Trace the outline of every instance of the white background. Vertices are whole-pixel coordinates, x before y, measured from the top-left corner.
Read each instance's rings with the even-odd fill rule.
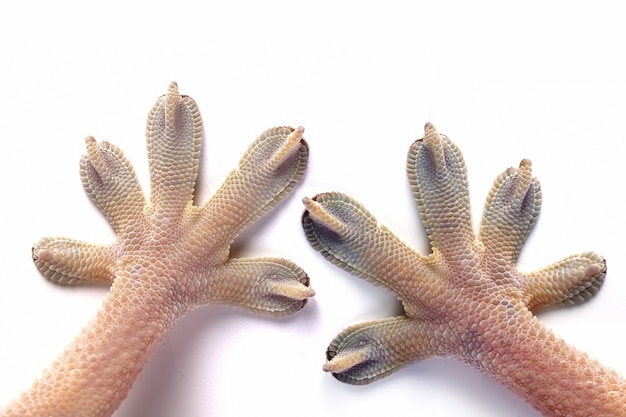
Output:
[[[398,303],[387,293],[336,268],[309,247],[300,228],[301,198],[332,189],[350,193],[404,240],[422,252],[428,250],[405,174],[405,155],[412,141],[422,136],[424,122],[431,120],[461,147],[468,167],[474,220],[477,225],[485,196],[495,176],[524,157],[532,159],[534,172],[543,183],[543,213],[520,259],[520,269],[535,269],[576,251],[595,250],[608,258],[609,273],[602,291],[586,305],[540,313],[540,319],[566,340],[626,374],[623,333],[626,316],[626,279],[623,157],[626,134],[625,30],[622,5],[599,2],[585,8],[572,3],[525,2],[508,7],[498,2],[437,2],[406,5],[400,2],[303,2],[110,2],[106,3],[26,1],[0,5],[0,142],[0,232],[0,405],[26,387],[94,314],[107,288],[65,288],[45,281],[32,264],[29,248],[42,236],[62,235],[97,242],[111,242],[113,233],[82,190],[77,168],[87,134],[119,145],[133,163],[148,193],[147,170],[143,133],[147,112],[172,79],[200,105],[206,127],[198,191],[204,202],[235,165],[251,140],[271,125],[304,125],[311,152],[307,177],[288,199],[238,241],[238,255],[274,255],[292,258],[308,272],[317,295],[301,312],[287,319],[274,320],[223,307],[204,307],[178,323],[150,362],[116,416],[180,417],[261,415],[284,416],[399,415],[406,412],[427,416],[539,416],[527,404],[487,377],[451,359],[429,359],[366,387],[345,386],[321,371],[327,344],[345,325],[398,313]]]

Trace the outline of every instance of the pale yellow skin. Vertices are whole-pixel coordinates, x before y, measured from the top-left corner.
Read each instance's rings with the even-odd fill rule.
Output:
[[[305,171],[309,149],[302,138],[303,128],[278,127],[267,130],[253,142],[237,167],[211,199],[202,207],[193,206],[193,194],[197,175],[202,135],[202,121],[197,105],[190,97],[180,95],[174,82],[149,112],[146,133],[151,183],[151,198],[146,201],[131,164],[117,147],[106,142],[97,143],[92,137],[86,138],[87,154],[81,159],[80,172],[84,188],[111,224],[118,238],[112,245],[100,245],[63,238],[44,238],[33,247],[33,258],[40,271],[50,280],[65,284],[100,282],[111,284],[111,289],[96,316],[32,386],[0,412],[1,416],[80,417],[110,416],[122,402],[149,357],[175,322],[193,308],[210,303],[227,303],[272,316],[284,316],[300,310],[314,293],[303,270],[290,261],[278,258],[252,259],[228,259],[229,249],[234,238],[289,193]]]
[[[569,345],[540,323],[531,312],[551,305],[580,303],[596,293],[604,280],[606,269],[604,258],[591,252],[570,256],[543,269],[528,273],[518,271],[515,265],[523,243],[534,225],[540,210],[541,194],[539,182],[532,177],[530,160],[523,160],[518,169],[510,168],[497,178],[488,196],[478,239],[474,234],[471,223],[466,168],[460,151],[446,136],[440,135],[432,124],[426,124],[424,137],[410,147],[407,166],[410,183],[432,247],[431,255],[422,256],[405,245],[356,201],[341,193],[325,193],[304,201],[307,210],[303,217],[303,226],[309,242],[333,263],[375,284],[388,288],[402,301],[406,315],[351,326],[338,335],[330,344],[324,369],[345,383],[365,384],[386,376],[409,363],[432,356],[455,357],[489,375],[523,398],[546,416],[626,416],[626,379]]]

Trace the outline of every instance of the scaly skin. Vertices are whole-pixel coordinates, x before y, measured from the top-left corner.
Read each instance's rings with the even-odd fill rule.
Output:
[[[530,161],[523,160],[518,169],[509,168],[496,179],[487,199],[478,239],[474,234],[470,217],[468,184],[465,165],[459,149],[445,136],[438,133],[432,124],[426,124],[424,137],[411,146],[408,157],[408,175],[432,248],[431,255],[421,256],[405,245],[356,201],[341,193],[325,193],[304,201],[303,227],[310,244],[336,265],[392,292],[402,301],[406,315],[351,326],[339,334],[330,344],[324,369],[341,381],[353,384],[366,384],[388,375],[409,363],[432,356],[452,356],[491,376],[527,401],[546,416],[626,416],[626,379],[567,344],[539,322],[531,312],[551,305],[580,303],[595,294],[604,280],[606,269],[604,258],[591,252],[571,256],[540,270],[528,273],[518,271],[515,266],[519,253],[539,214],[541,202],[540,184],[532,175]]]
[[[289,261],[277,258],[255,259],[228,259],[229,248],[234,238],[290,192],[303,174],[307,164],[308,148],[302,137],[303,128],[278,127],[267,130],[251,145],[238,166],[212,198],[202,207],[193,206],[193,193],[197,176],[202,135],[202,120],[196,103],[189,96],[180,96],[176,83],[171,83],[166,94],[158,99],[148,116],[146,132],[152,194],[147,202],[132,167],[119,148],[106,142],[97,143],[92,137],[86,138],[87,154],[81,159],[80,172],[85,190],[113,227],[118,239],[111,245],[98,245],[65,238],[43,238],[33,248],[33,261],[46,278],[62,284],[101,282],[111,284],[111,289],[96,316],[32,386],[0,412],[1,416],[80,417],[110,416],[123,400],[149,357],[175,322],[193,308],[209,303],[229,303],[248,310],[273,316],[284,316],[300,310],[314,293],[303,270]]]

